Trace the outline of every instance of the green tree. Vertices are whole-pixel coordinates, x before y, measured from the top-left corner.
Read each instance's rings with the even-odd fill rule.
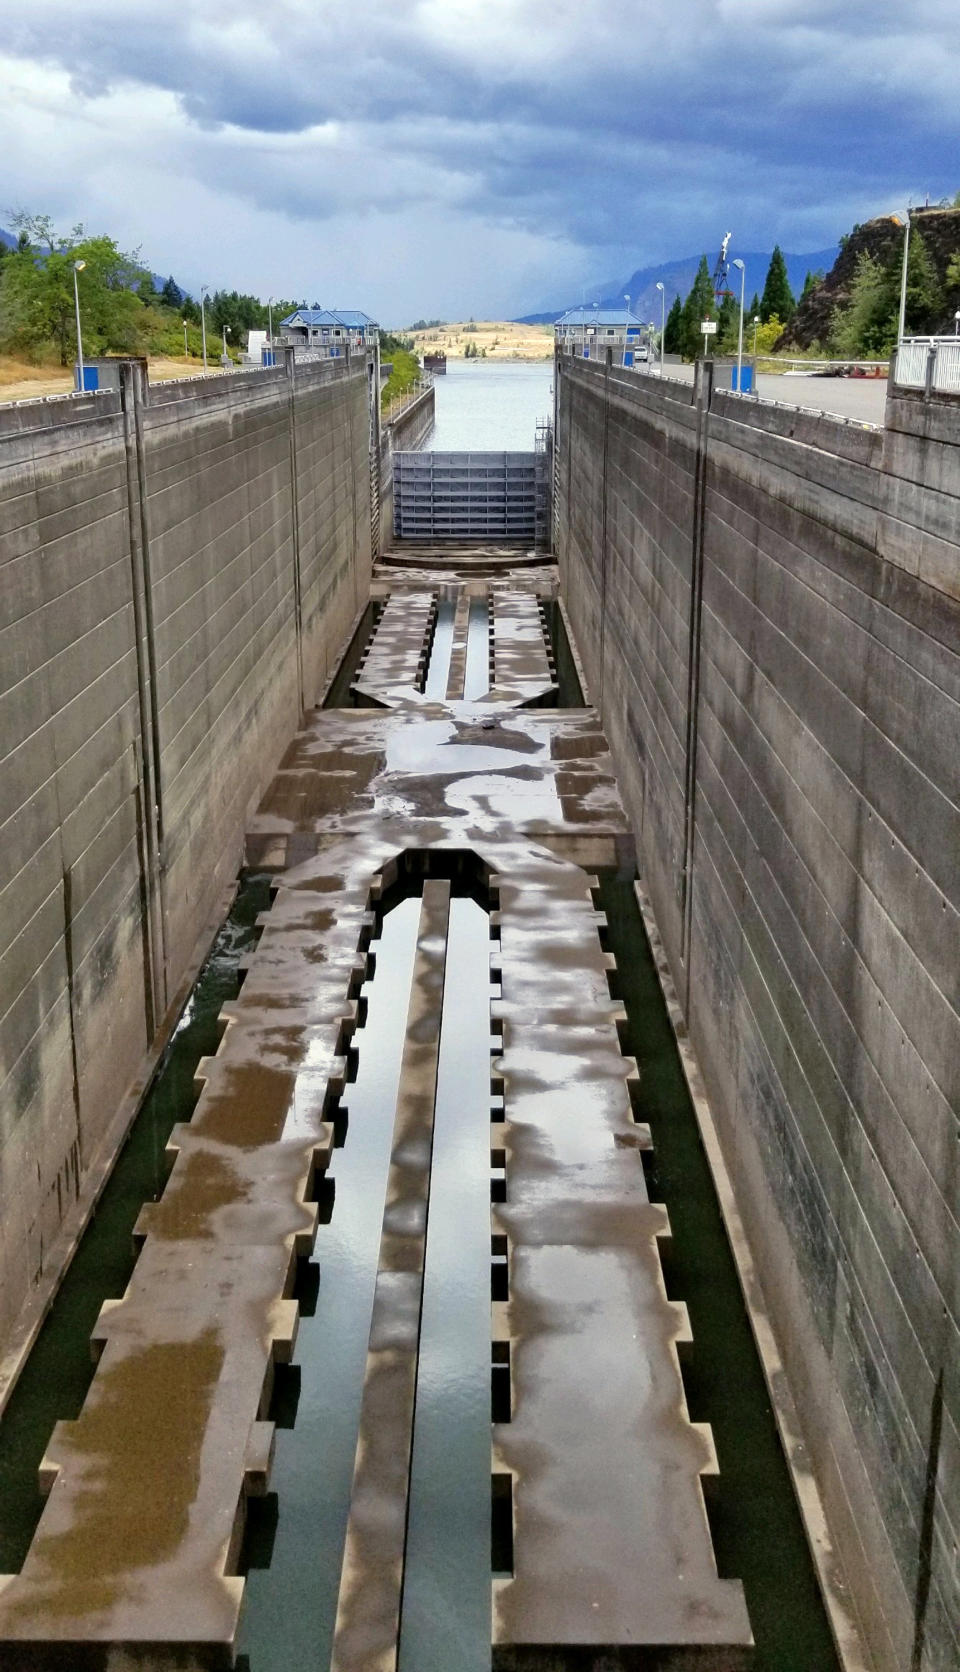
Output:
[[[732,295],[725,295],[722,299],[718,313],[718,332],[715,341],[716,348],[726,353],[736,351],[739,335],[739,300]]]
[[[889,272],[866,251],[858,259],[849,299],[846,305],[835,310],[831,325],[830,350],[839,358],[882,358],[889,354],[896,342],[898,318],[898,298]]]
[[[774,314],[785,323],[789,323],[796,310],[796,303],[790,288],[785,261],[778,244],[772,253],[759,310],[761,319],[765,324]]]
[[[161,300],[163,305],[175,310],[180,310],[185,299],[184,294],[171,275],[166,280],[161,291]]]
[[[693,359],[704,353],[705,339],[701,331],[701,325],[704,320],[717,317],[717,309],[711,276],[706,256],[702,255],[694,283],[683,306],[681,325],[681,352],[687,359]]]
[[[122,253],[113,240],[106,237],[87,237],[82,226],[76,226],[68,237],[57,237],[49,217],[20,214],[13,221],[27,236],[26,246],[13,251],[3,264],[0,280],[0,343],[14,351],[34,355],[53,346],[62,365],[67,365],[76,353],[74,293],[75,262],[85,263],[78,276],[85,353],[93,355],[109,350],[132,353],[139,348],[143,306],[138,290],[146,275],[136,256]]]
[[[905,332],[926,333],[936,329],[943,300],[941,285],[926,242],[919,231],[914,230],[911,235],[908,254],[905,317]],[[898,277],[897,270],[894,262],[891,275],[895,281]]]
[[[760,315],[760,297],[755,291],[748,310],[748,316],[751,320]]]
[[[896,344],[898,330],[902,265],[895,250],[883,262],[864,252],[859,259],[847,304],[835,311],[831,324],[830,341],[832,352],[841,357],[885,359]],[[904,322],[906,334],[926,333],[937,329],[944,302],[944,295],[935,265],[922,235],[916,230],[911,233],[908,256]],[[950,283],[949,266],[946,280]]]
[[[678,294],[672,304],[666,319],[664,334],[664,352],[671,354],[682,354],[682,336],[683,304]]]
[[[805,297],[812,291],[816,289],[824,280],[825,274],[823,269],[808,270],[805,279],[801,295],[801,299]]]

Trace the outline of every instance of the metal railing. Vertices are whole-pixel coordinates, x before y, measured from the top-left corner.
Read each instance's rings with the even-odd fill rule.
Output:
[[[434,380],[432,374],[424,373],[415,383],[397,395],[381,411],[381,424],[386,424],[394,421],[413,405],[433,384]]]
[[[916,388],[939,393],[960,393],[960,338],[955,337],[922,337],[901,339],[896,351],[894,367],[894,384],[899,387]]]

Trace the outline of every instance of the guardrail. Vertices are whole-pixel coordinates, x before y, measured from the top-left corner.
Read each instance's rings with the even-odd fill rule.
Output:
[[[928,392],[947,393],[960,393],[960,337],[904,338],[898,345],[895,356],[893,381],[896,386],[922,389]]]
[[[381,412],[381,424],[390,423],[400,416],[434,384],[433,376],[426,373],[407,389],[396,396]]]

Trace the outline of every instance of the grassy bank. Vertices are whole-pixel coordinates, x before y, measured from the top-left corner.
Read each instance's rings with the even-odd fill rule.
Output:
[[[37,366],[5,355],[0,357],[0,403],[46,396],[70,393],[74,386],[72,369],[62,369],[53,365]],[[149,377],[152,382],[202,375],[203,370],[202,360],[163,356],[149,358]],[[210,370],[219,370],[219,358],[211,356]]]
[[[384,409],[398,396],[403,394],[415,384],[421,374],[421,367],[416,355],[408,350],[400,348],[384,351],[384,358],[392,363],[392,372],[382,385],[381,398],[381,405]]]

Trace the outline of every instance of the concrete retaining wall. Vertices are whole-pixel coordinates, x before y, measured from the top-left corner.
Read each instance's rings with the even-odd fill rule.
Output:
[[[878,1668],[953,1669],[960,1630],[960,1147],[960,407],[891,398],[882,432],[711,392],[564,359],[558,366],[558,543],[563,589],[635,825],[643,870],[706,1080],[842,1562]]]
[[[421,448],[432,430],[435,420],[435,393],[432,384],[394,419],[382,426],[380,453],[380,514],[381,548],[385,549],[391,544],[393,535],[393,454],[398,451],[417,450]]]
[[[240,864],[244,827],[305,707],[315,700],[367,592],[371,567],[367,368],[289,367],[146,387],[137,367],[124,367],[122,391],[0,409],[0,1160],[0,1349],[25,1301],[48,1276],[51,1257],[178,985]]]

